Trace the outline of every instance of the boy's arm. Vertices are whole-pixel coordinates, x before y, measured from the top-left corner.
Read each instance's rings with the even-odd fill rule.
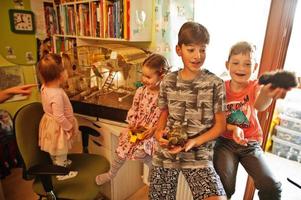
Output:
[[[241,145],[246,146],[248,142],[248,140],[244,138],[244,133],[243,129],[242,129],[239,127],[238,126],[227,123],[226,128],[227,126],[227,131],[233,132],[232,133],[232,137],[234,138],[232,138],[236,143]]]
[[[289,88],[288,90],[281,88],[273,88],[271,83],[263,86],[262,86],[255,100],[254,107],[255,109],[259,111],[263,111],[269,107],[273,100],[274,99],[285,98],[287,91],[289,91]]]
[[[166,108],[162,110],[160,116],[158,120],[157,127],[155,133],[155,137],[157,141],[161,142],[162,140],[162,139],[165,129],[167,122],[168,115],[169,113],[167,108]],[[164,142],[163,142],[164,144],[166,143]]]
[[[213,127],[206,132],[199,136],[193,139],[189,139],[185,146],[185,151],[187,151],[194,147],[197,147],[203,144],[216,138],[222,134],[226,129],[226,117],[224,112],[219,112],[215,114],[215,122],[213,126]]]

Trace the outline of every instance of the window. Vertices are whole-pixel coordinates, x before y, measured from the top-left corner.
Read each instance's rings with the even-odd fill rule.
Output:
[[[284,67],[285,70],[287,70],[295,72],[298,77],[301,77],[301,60],[299,57],[299,55],[301,51],[301,8],[301,2],[298,2],[297,5],[295,13],[294,22],[293,26],[290,40],[287,53],[285,62]]]
[[[225,62],[227,58],[230,47],[235,43],[239,41],[245,40],[254,44],[257,48],[257,54],[256,56],[259,64],[264,40],[267,21],[269,13],[270,4],[271,0],[222,0],[224,1],[216,0],[195,0],[195,12],[194,20],[206,26],[211,36],[210,43],[207,50],[207,58],[204,67],[211,71],[217,75],[222,77],[226,74]]]

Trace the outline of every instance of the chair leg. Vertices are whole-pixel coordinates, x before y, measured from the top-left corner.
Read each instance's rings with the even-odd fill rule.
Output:
[[[57,199],[53,191],[48,192],[46,193],[47,197],[47,200],[57,200]]]

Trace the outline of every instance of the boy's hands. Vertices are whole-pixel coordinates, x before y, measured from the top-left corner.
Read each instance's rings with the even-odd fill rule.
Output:
[[[290,89],[278,88],[274,88],[271,83],[268,84],[263,86],[261,90],[262,93],[268,97],[269,97],[275,100],[277,99],[281,99],[285,98],[286,94]]]
[[[197,141],[195,138],[193,139],[191,139],[187,140],[187,141],[184,147],[178,146],[176,146],[170,149],[169,152],[169,153],[174,154],[176,154],[184,150],[186,152],[193,148],[194,147],[198,146]]]
[[[155,139],[159,142],[160,146],[164,147],[168,146],[169,141],[163,138],[163,135],[167,132],[164,130],[158,130],[160,131],[156,131],[155,134]]]
[[[247,146],[248,140],[244,138],[244,133],[243,129],[239,128],[241,127],[236,126],[235,127],[232,132],[233,133],[232,137],[233,135],[233,140],[238,144],[243,146]]]

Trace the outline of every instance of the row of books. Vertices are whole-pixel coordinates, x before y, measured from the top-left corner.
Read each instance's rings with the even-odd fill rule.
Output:
[[[44,2],[44,6],[45,24],[46,32],[48,37],[49,37],[54,34],[57,34],[58,32],[58,24],[56,16],[55,10],[52,3]]]
[[[105,38],[120,38],[129,39],[129,25],[130,25],[129,21],[130,17],[128,11],[130,7],[130,0],[101,0],[97,1],[91,1],[83,3],[65,4],[60,4],[58,7],[58,15],[60,23],[59,26],[60,34],[67,35],[87,36]]]

